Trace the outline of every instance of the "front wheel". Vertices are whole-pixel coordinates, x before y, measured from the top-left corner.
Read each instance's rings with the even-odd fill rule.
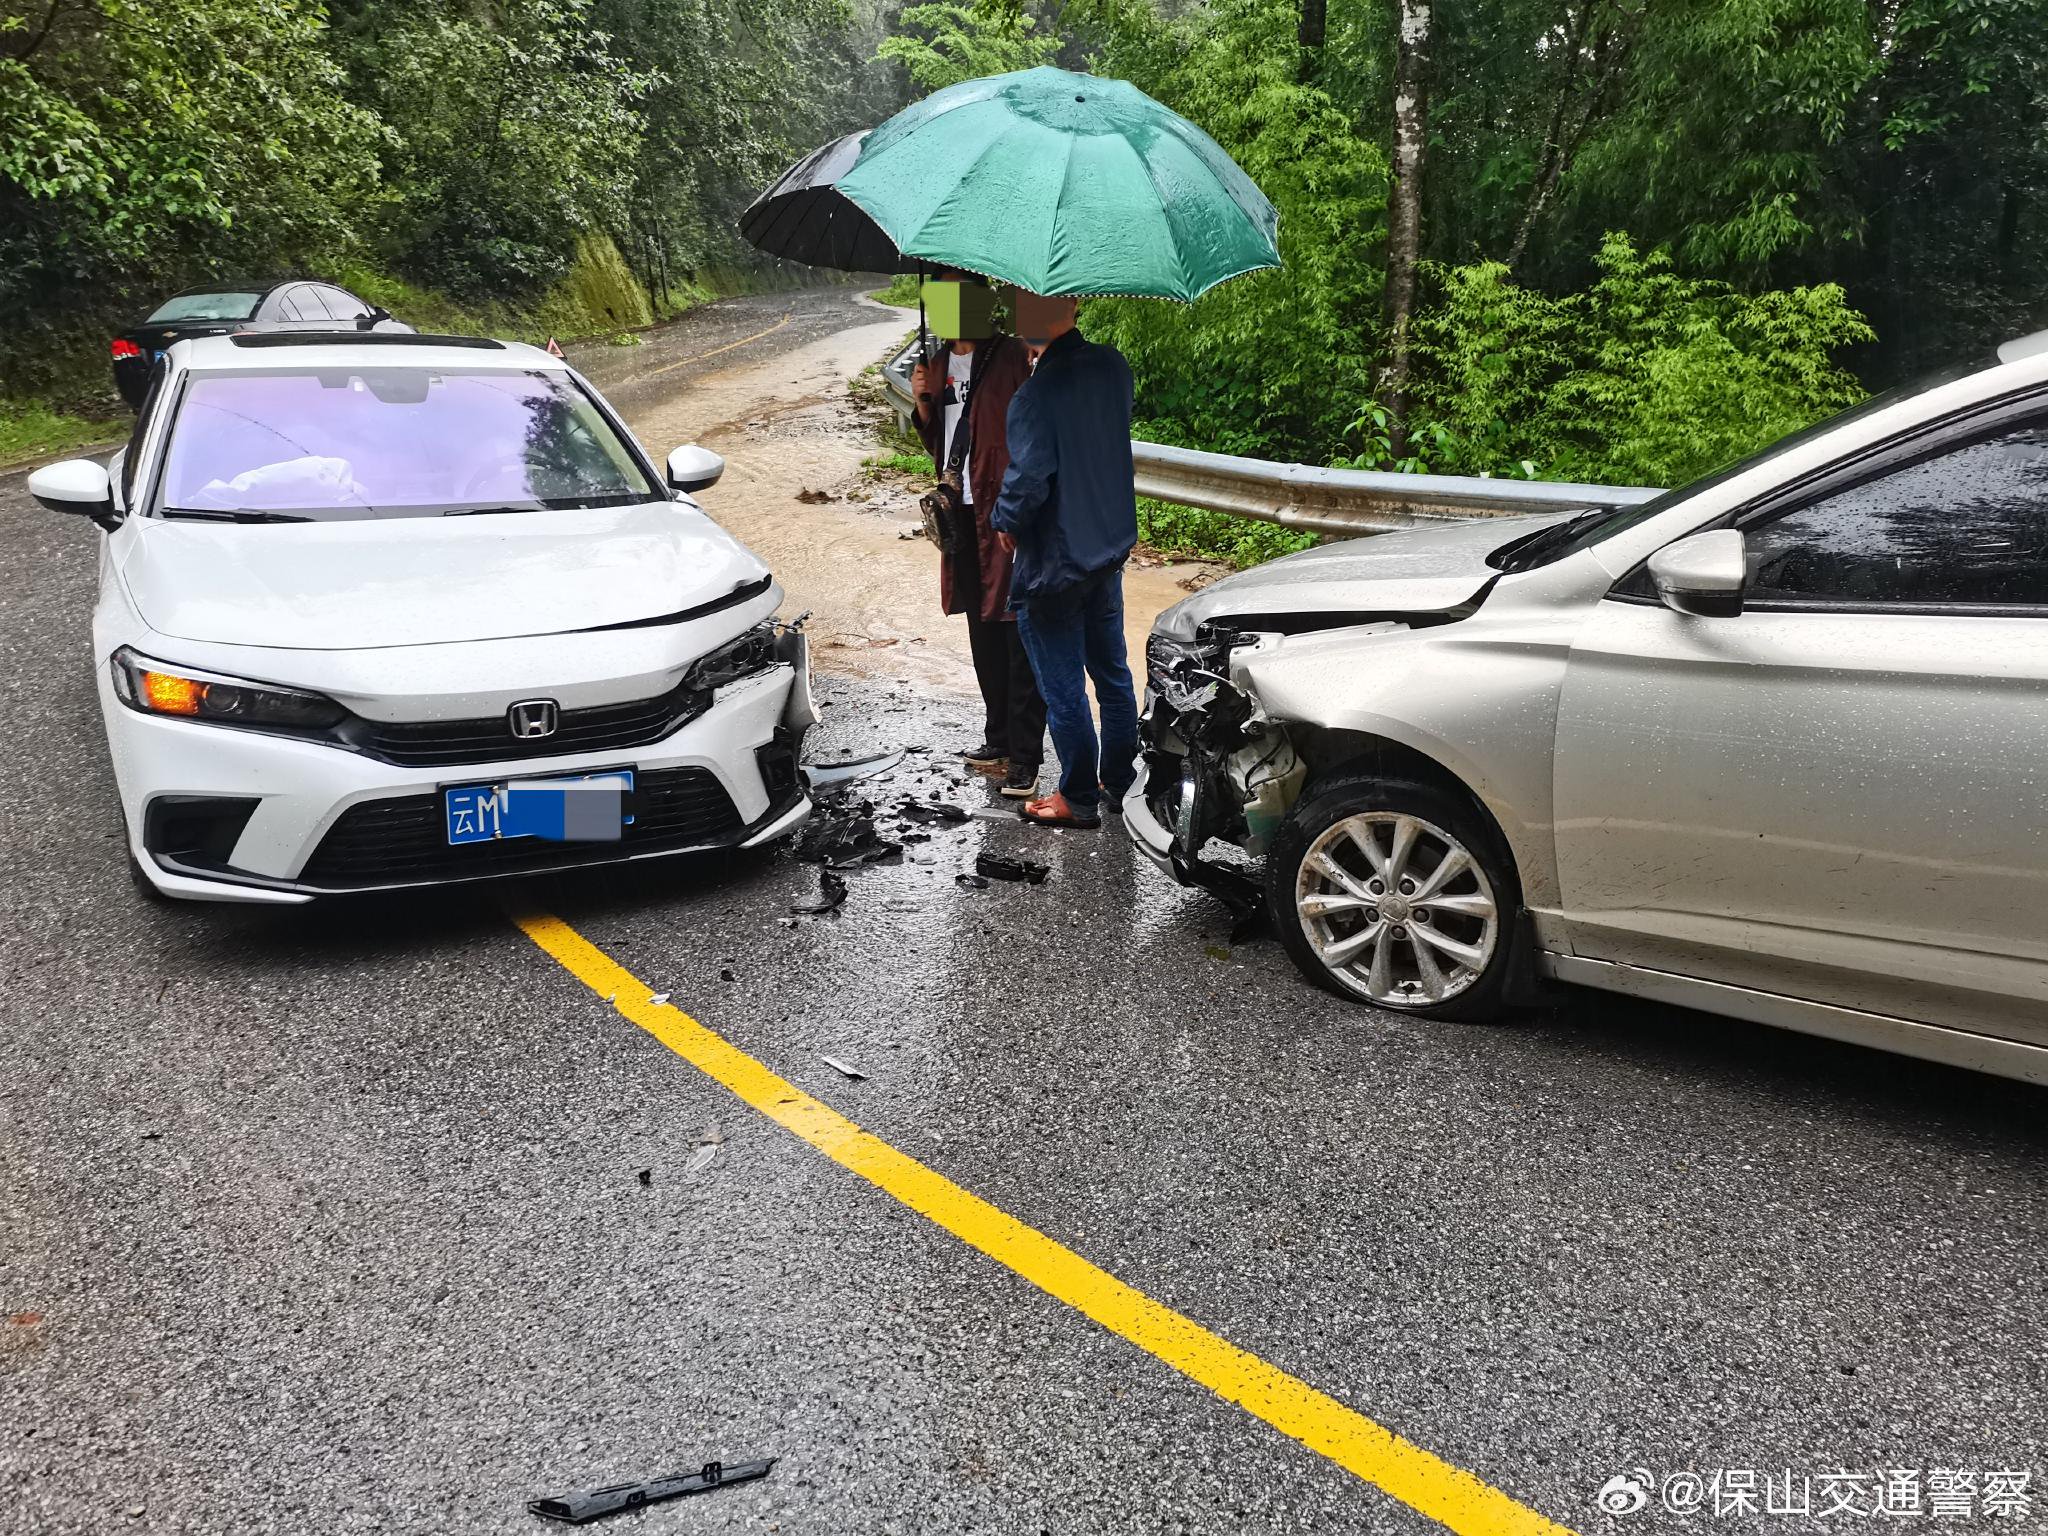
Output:
[[[1477,1020],[1499,1016],[1516,958],[1510,934],[1520,895],[1513,866],[1495,829],[1472,807],[1431,785],[1359,775],[1313,786],[1275,837],[1267,858],[1265,892],[1273,927],[1300,970],[1319,985],[1378,1007],[1424,1017]]]

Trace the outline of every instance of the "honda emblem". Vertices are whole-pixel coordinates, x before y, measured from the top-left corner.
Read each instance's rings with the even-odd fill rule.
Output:
[[[525,740],[541,739],[554,735],[559,723],[559,710],[556,701],[549,699],[533,699],[513,703],[507,711],[509,733],[516,739]]]

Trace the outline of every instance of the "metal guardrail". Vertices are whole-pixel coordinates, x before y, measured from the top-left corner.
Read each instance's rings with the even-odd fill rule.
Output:
[[[1658,489],[1350,470],[1266,461],[1134,440],[1133,451],[1138,494],[1159,500],[1237,515],[1326,535],[1353,536],[1474,518],[1635,506],[1661,494]],[[882,371],[889,402],[908,432],[913,405],[908,383],[914,342],[887,363]]]

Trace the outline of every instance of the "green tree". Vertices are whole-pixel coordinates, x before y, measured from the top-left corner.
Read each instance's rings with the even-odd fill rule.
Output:
[[[880,45],[878,56],[901,63],[915,83],[930,92],[970,79],[1031,68],[1050,62],[1061,46],[1058,35],[1039,31],[1037,21],[1020,0],[937,0],[905,7],[898,19],[896,32]]]
[[[344,48],[357,97],[377,113],[389,130],[384,246],[391,259],[410,274],[461,295],[531,293],[560,278],[569,268],[582,233],[623,226],[642,127],[636,104],[657,77],[618,58],[590,19],[591,0],[503,0],[488,19],[452,1],[364,6],[344,29]]]
[[[255,270],[348,247],[359,234],[359,211],[373,199],[384,141],[374,117],[341,95],[342,73],[327,53],[322,7],[299,0],[45,0],[31,15],[0,9],[0,324],[59,319],[82,300],[130,299],[217,272]]]
[[[1318,86],[1299,80],[1296,9],[1291,0],[1223,0],[1174,26],[1124,15],[1098,41],[1104,71],[1123,74],[1214,136],[1274,202],[1279,212],[1282,269],[1233,280],[1185,308],[1147,300],[1099,300],[1085,307],[1084,329],[1124,350],[1139,380],[1139,410],[1160,434],[1218,449],[1312,458],[1335,452],[1358,401],[1369,391],[1378,318],[1386,188],[1386,160]]]
[[[1640,253],[1626,235],[1610,234],[1600,246],[1597,281],[1584,291],[1555,297],[1517,285],[1500,262],[1437,270],[1440,296],[1422,323],[1423,382],[1419,392],[1418,468],[1659,486],[1679,484],[1848,406],[1864,391],[1833,359],[1840,349],[1872,335],[1834,284],[1746,295],[1724,283],[1682,277],[1664,252]],[[1365,463],[1378,464],[1378,424],[1368,411],[1358,424],[1370,443]]]

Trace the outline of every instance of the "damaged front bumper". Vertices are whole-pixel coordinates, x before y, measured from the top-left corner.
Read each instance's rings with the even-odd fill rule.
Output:
[[[1212,633],[1191,644],[1156,635],[1148,647],[1148,684],[1141,724],[1140,774],[1124,801],[1124,825],[1137,848],[1181,884],[1210,890],[1244,915],[1258,905],[1257,885],[1242,869],[1202,857],[1209,842],[1219,838],[1255,857],[1263,855],[1300,792],[1307,771],[1285,728],[1268,717],[1232,676],[1234,658],[1259,651],[1280,637]]]

